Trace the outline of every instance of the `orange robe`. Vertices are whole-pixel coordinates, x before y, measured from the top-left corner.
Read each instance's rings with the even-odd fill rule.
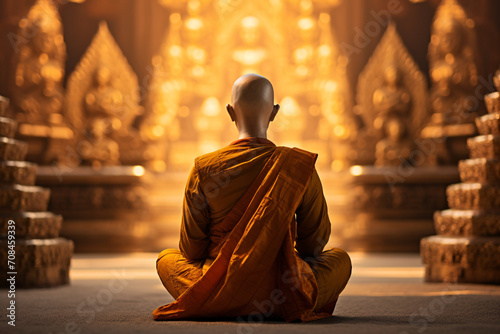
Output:
[[[253,315],[277,316],[288,321],[300,319],[304,321],[330,316],[338,296],[349,279],[351,266],[348,254],[336,248],[323,253],[323,248],[329,238],[330,230],[326,204],[314,165],[317,155],[302,150],[279,147],[264,139],[252,138],[238,141],[216,152],[197,158],[186,188],[181,229],[180,250],[166,250],[161,253],[157,262],[157,268],[161,281],[176,300],[153,311],[155,320],[162,320]]]

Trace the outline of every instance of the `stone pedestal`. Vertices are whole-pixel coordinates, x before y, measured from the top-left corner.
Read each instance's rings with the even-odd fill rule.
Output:
[[[432,217],[435,210],[446,208],[446,187],[451,183],[458,181],[458,170],[454,167],[428,167],[352,166],[351,171],[352,182],[350,202],[353,210],[357,215],[352,224],[351,235],[342,235],[351,250],[385,252],[417,252],[419,248],[419,239],[434,232]]]
[[[0,241],[0,286],[6,287],[9,283],[6,278],[15,276],[15,288],[23,288],[46,287],[69,283],[69,272],[71,257],[73,253],[73,241],[58,237],[62,222],[62,216],[46,212],[50,197],[50,189],[35,186],[36,170],[36,165],[24,161],[28,147],[25,143],[11,138],[15,134],[16,122],[5,117],[7,100],[0,97],[0,137],[0,154],[0,233],[3,237]]]
[[[106,166],[96,169],[89,166],[81,166],[73,168],[52,166],[39,166],[37,173],[37,184],[44,187],[50,187],[52,193],[49,209],[64,216],[64,223],[60,234],[75,241],[75,252],[125,252],[151,250],[143,243],[150,231],[149,227],[151,214],[148,208],[147,192],[145,188],[146,170],[141,166]]]
[[[452,185],[447,188],[447,198],[450,209],[435,213],[434,217],[435,227],[438,235],[425,238],[421,240],[421,252],[422,260],[426,267],[425,280],[431,282],[495,283],[500,285],[500,131],[500,98],[498,92],[486,95],[486,104],[490,113],[477,118],[476,122],[480,135],[467,140],[467,144],[470,151],[470,159],[459,161],[459,168],[461,183]]]

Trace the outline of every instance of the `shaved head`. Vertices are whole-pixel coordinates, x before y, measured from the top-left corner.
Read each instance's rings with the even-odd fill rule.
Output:
[[[231,98],[231,105],[227,106],[231,119],[235,121],[236,125],[240,131],[244,129],[251,132],[262,132],[262,128],[266,130],[270,121],[272,121],[280,106],[274,104],[274,91],[271,82],[265,77],[255,74],[246,74],[237,79],[233,84]]]

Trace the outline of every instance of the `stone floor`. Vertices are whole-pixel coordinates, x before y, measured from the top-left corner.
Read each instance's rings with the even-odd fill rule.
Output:
[[[20,290],[16,292],[16,328],[8,326],[5,314],[7,305],[7,291],[2,289],[0,328],[1,333],[153,333],[211,333],[234,334],[269,333],[433,333],[500,333],[500,286],[455,284],[427,284],[422,282],[423,270],[418,254],[374,254],[352,253],[353,271],[351,280],[339,301],[333,317],[319,321],[303,324],[290,324],[279,322],[262,322],[254,318],[252,322],[226,321],[191,321],[157,322],[152,320],[152,309],[173,300],[157,278],[155,270],[156,253],[134,253],[130,254],[76,254],[72,262],[71,285],[52,289]]]

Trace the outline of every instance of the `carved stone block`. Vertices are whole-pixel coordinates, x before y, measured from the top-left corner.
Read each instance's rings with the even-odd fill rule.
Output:
[[[483,135],[493,134],[494,135],[499,135],[500,133],[500,113],[496,113],[492,114],[487,114],[480,117],[476,118],[476,125],[480,134]]]
[[[453,237],[431,236],[421,240],[421,254],[422,260],[426,267],[425,280],[431,282],[442,281],[451,282],[474,283],[500,283],[500,238],[486,237]]]
[[[467,139],[467,145],[470,151],[470,158],[488,158],[492,159],[496,158],[500,158],[500,136],[488,135],[483,135]]]
[[[477,159],[473,159],[463,160],[459,162],[459,166],[460,178],[462,182],[469,183],[482,183],[486,184],[495,183],[500,183],[500,160],[492,159],[479,158]]]
[[[492,93],[485,95],[484,100],[485,98],[485,103],[489,113],[493,114],[496,113],[500,113],[500,96],[499,92],[492,92]]]
[[[49,212],[24,212],[20,213],[0,213],[0,234],[7,235],[8,227],[8,221],[12,219],[15,223],[16,238],[35,239],[58,238],[62,223],[62,216]]]
[[[37,168],[35,164],[30,163],[23,161],[0,161],[0,184],[11,184],[30,185],[34,185],[36,180],[36,174]]]
[[[437,211],[434,215],[434,222],[436,233],[440,235],[449,236],[495,236],[500,235],[500,211],[463,210],[451,210]]]
[[[34,186],[12,185],[0,186],[0,209],[3,209],[15,211],[46,211],[50,196],[50,190],[48,189]]]
[[[0,139],[0,160],[9,160],[20,161],[24,160],[27,153],[28,147],[25,143],[20,141],[8,138],[2,137]]]
[[[69,271],[71,259],[73,253],[74,245],[72,241],[62,238],[57,238],[53,239],[40,239],[16,240],[16,257],[15,261],[16,281],[16,287],[23,288],[48,287],[69,283]],[[8,245],[6,240],[0,240],[0,280],[3,287],[7,286],[7,279],[10,275],[6,273],[13,270],[7,268]]]
[[[17,124],[14,120],[0,116],[0,137],[6,137],[10,138],[14,137],[16,130]]]
[[[455,184],[448,187],[446,191],[448,203],[449,207],[453,209],[474,210],[492,210],[500,208],[500,185],[491,185],[476,183],[462,183],[460,184]]]

